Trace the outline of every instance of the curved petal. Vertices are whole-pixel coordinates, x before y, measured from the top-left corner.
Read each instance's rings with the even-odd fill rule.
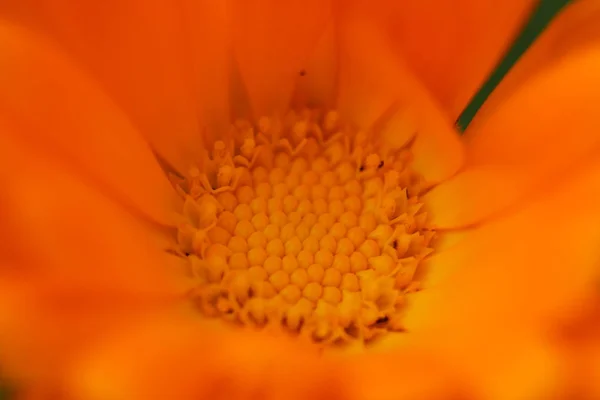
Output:
[[[470,168],[460,173],[436,187],[424,196],[424,200],[435,224],[438,229],[464,229],[485,222],[491,213],[505,210],[523,198],[523,193],[531,189],[531,181],[528,176],[523,176],[518,169],[511,169],[506,167],[492,166],[486,166],[477,168]]]
[[[594,104],[600,96],[600,78],[597,73],[600,63],[600,42],[596,42],[595,45],[573,54],[541,72],[524,85],[485,119],[472,129],[468,137],[469,164],[474,165],[501,163],[516,165],[558,164],[576,159],[589,150],[594,148],[600,140],[595,123],[596,117]]]
[[[94,81],[71,63],[67,57],[53,48],[49,43],[22,29],[6,24],[0,24],[0,86],[4,89],[0,95],[0,115],[20,128],[15,133],[20,140],[29,142],[30,147],[44,148],[48,152],[70,164],[74,171],[86,177],[106,193],[136,212],[141,213],[157,223],[168,225],[173,224],[172,214],[179,208],[180,201],[159,166],[146,142],[109,98],[98,87]],[[16,158],[10,152],[3,161]]]
[[[533,0],[508,0],[500,2],[492,0],[462,0],[447,2],[432,0],[406,1],[372,0],[355,0],[364,14],[366,12],[376,16],[392,40],[394,51],[404,58],[414,73],[431,92],[451,119],[456,118],[487,77],[493,70],[526,20],[537,1]]]
[[[569,394],[571,398],[577,396],[581,398],[597,398],[600,394],[600,383],[599,378],[600,368],[600,292],[596,291],[576,310],[567,318],[564,325],[555,336],[561,346],[571,372],[567,383],[565,392]]]
[[[42,280],[58,288],[112,290],[139,293],[154,293],[155,288],[166,289],[173,284],[177,273],[162,266],[167,260],[165,251],[170,243],[167,235],[125,209],[100,192],[85,178],[73,173],[66,163],[39,149],[32,149],[9,135],[1,138],[0,157],[2,168],[0,175],[2,185],[0,214],[3,222],[0,228],[2,239],[0,250],[3,259],[22,265],[18,270],[10,271],[12,275]]]
[[[223,9],[209,1],[198,2],[161,0],[149,2],[142,0],[113,0],[97,2],[70,0],[7,0],[0,3],[0,15],[19,24],[31,27],[55,41],[73,56],[81,65],[95,76],[114,100],[130,117],[133,123],[146,137],[156,151],[173,167],[185,172],[200,151],[201,130],[216,109],[222,114],[226,108],[226,80],[228,73],[225,55],[226,41]],[[185,18],[193,19],[193,25],[186,24]],[[211,109],[203,109],[209,104]]]
[[[550,188],[518,212],[467,232],[457,244],[430,258],[424,290],[413,296],[406,322],[407,329],[417,337],[427,338],[442,351],[454,356],[460,355],[465,365],[470,365],[476,381],[486,385],[489,390],[503,390],[510,387],[509,379],[517,379],[525,385],[525,378],[541,383],[554,381],[553,374],[560,374],[560,357],[555,346],[549,342],[548,333],[596,290],[600,272],[600,165],[597,156],[571,176],[569,181]],[[536,362],[525,369],[535,376],[515,374],[515,367],[527,361]],[[444,332],[444,341],[439,341],[439,332]]]
[[[582,0],[571,2],[554,18],[546,29],[534,42],[504,78],[479,110],[474,120],[465,133],[466,139],[473,135],[478,135],[480,121],[484,121],[522,85],[537,74],[571,56],[573,52],[578,51],[597,44],[600,39],[600,3],[594,0]]]
[[[35,151],[18,141],[6,125],[1,125],[4,135],[0,136],[0,181],[3,189],[0,194],[0,355],[6,374],[17,379],[23,379],[30,385],[48,385],[60,379],[69,360],[91,337],[100,336],[117,325],[129,321],[133,316],[172,304],[185,288],[183,274],[164,254],[166,240],[161,234],[94,189],[90,182],[72,174],[65,162],[42,150]]]
[[[412,346],[399,351],[397,349],[380,354],[369,353],[356,357],[351,357],[346,361],[353,367],[351,370],[353,374],[347,381],[352,393],[356,393],[356,399],[383,400],[394,399],[444,400],[463,399],[472,399],[470,390],[450,363],[446,362],[437,354],[428,352],[416,346]]]
[[[336,104],[336,99],[338,84],[339,62],[339,34],[338,25],[334,17],[329,23],[310,54],[302,71],[303,75],[298,78],[295,86],[292,105],[296,108],[310,107],[326,109],[334,109]]]
[[[554,184],[568,170],[587,157],[592,157],[600,148],[600,121],[597,117],[597,104],[600,100],[600,78],[597,73],[600,68],[600,45],[596,45],[564,59],[537,75],[471,128],[467,141],[467,166],[464,172],[430,192],[427,199],[438,224],[441,228],[460,228],[491,217],[531,196],[537,189]]]
[[[123,333],[95,349],[74,366],[69,382],[76,397],[94,400],[146,400],[170,398],[183,399],[216,398],[239,399],[256,398],[287,399],[331,399],[342,398],[342,382],[339,378],[340,373],[316,354],[282,338],[253,332],[221,332],[208,329],[200,322],[179,317],[171,317],[155,321]]]
[[[86,296],[83,290],[76,293],[68,293],[61,289],[48,288],[42,281],[29,282],[18,279],[12,279],[2,276],[0,282],[0,356],[3,366],[3,378],[15,383],[19,391],[46,394],[38,398],[48,398],[47,393],[56,393],[56,386],[60,384],[64,378],[66,369],[75,357],[92,342],[131,323],[135,319],[154,313],[158,309],[171,308],[168,302],[148,298],[127,296],[108,296],[104,299],[94,296]],[[4,270],[7,265],[1,265],[0,269]]]
[[[309,55],[326,28],[332,12],[330,0],[296,0],[283,2],[275,0],[231,0],[234,50],[243,81],[249,96],[253,112],[256,117],[284,112],[290,104],[295,83],[305,65]]]
[[[182,22],[175,21],[176,29],[182,29],[177,37],[184,47],[182,51],[190,60],[189,64],[184,61],[185,66],[191,69],[185,77],[184,85],[193,88],[193,98],[199,124],[201,129],[208,128],[202,132],[205,146],[228,129],[231,120],[230,109],[232,100],[230,96],[231,32],[230,20],[226,3],[207,0],[181,0]],[[198,140],[198,131],[192,131],[189,138],[183,136],[175,144],[179,146],[192,146],[192,153],[195,157],[201,145]],[[164,139],[160,136],[155,140],[163,139],[165,145],[174,139],[169,132]]]
[[[376,124],[380,125],[382,138],[389,146],[400,148],[415,138],[411,148],[415,157],[414,166],[428,181],[433,183],[442,181],[455,173],[463,163],[463,149],[459,137],[446,117],[435,102],[399,57],[392,52],[386,39],[379,28],[364,18],[349,12],[342,17],[340,37],[340,65],[339,88],[337,104],[342,115],[360,129],[369,130]]]

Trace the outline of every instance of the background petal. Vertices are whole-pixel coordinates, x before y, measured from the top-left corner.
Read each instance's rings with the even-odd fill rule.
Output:
[[[42,283],[8,279],[3,276],[0,280],[0,288],[3,292],[0,296],[0,357],[3,367],[3,384],[7,383],[14,387],[20,398],[30,398],[25,396],[37,393],[39,397],[33,396],[31,398],[48,398],[49,394],[56,393],[63,380],[69,364],[94,342],[113,332],[121,329],[148,315],[152,315],[159,309],[168,309],[173,307],[168,302],[122,296],[114,296],[108,301],[103,301],[97,297],[87,296],[83,292],[67,293],[46,287]]]
[[[600,148],[600,120],[597,116],[597,105],[600,100],[600,78],[597,73],[600,68],[600,45],[595,45],[570,55],[548,67],[532,78],[491,112],[479,118],[470,128],[466,138],[467,160],[465,171],[429,193],[428,199],[437,222],[442,228],[460,228],[489,218],[526,199],[546,186],[556,184],[567,171],[578,166],[581,161],[596,154]]]
[[[350,369],[354,374],[347,381],[357,399],[381,400],[398,399],[441,400],[472,399],[469,387],[462,381],[453,364],[445,360],[437,354],[429,352],[416,346],[399,350],[389,351],[379,354],[368,353],[357,357],[351,357],[347,361],[354,368]]]
[[[161,233],[95,189],[89,181],[73,173],[68,163],[43,151],[35,151],[19,141],[9,126],[3,123],[0,139],[0,182],[3,189],[0,193],[0,336],[0,356],[6,375],[16,380],[26,380],[28,386],[57,384],[68,362],[89,340],[154,309],[170,307],[185,288],[184,272],[163,252],[167,241]]]
[[[337,106],[343,117],[359,129],[367,131],[373,128],[379,129],[383,141],[392,148],[399,148],[406,145],[414,139],[411,147],[414,157],[414,168],[432,183],[436,183],[454,174],[463,163],[463,149],[457,134],[448,120],[435,101],[406,66],[403,59],[392,52],[387,39],[383,36],[381,31],[373,22],[349,12],[341,16],[339,75]]]
[[[0,116],[19,128],[14,133],[21,141],[63,160],[79,175],[85,178],[125,206],[157,223],[168,225],[173,224],[172,214],[179,208],[180,202],[144,139],[135,129],[130,122],[90,77],[75,66],[68,57],[54,48],[50,43],[27,31],[8,24],[0,24],[0,86],[4,89],[0,95]],[[13,164],[21,161],[14,154],[8,153],[3,161],[12,170]]]
[[[197,117],[205,145],[210,144],[225,131],[229,128],[231,117],[231,52],[231,34],[230,17],[226,2],[217,2],[209,0],[180,0],[181,6],[182,20],[174,22],[177,28],[181,30],[180,35],[172,40],[179,40],[184,47],[182,51],[189,58],[189,62],[183,61],[184,65],[189,68],[189,75],[185,76],[184,85],[193,89],[193,98],[196,103]],[[192,146],[192,152],[195,156],[200,146],[198,142],[198,135],[195,130],[188,138],[182,137],[180,142],[174,142],[179,146]],[[175,139],[169,135],[171,131],[167,131],[165,142]],[[180,4],[171,1],[166,4]]]
[[[335,109],[338,86],[339,62],[339,25],[336,18],[332,17],[328,24],[312,50],[309,54],[303,70],[304,74],[296,79],[292,105],[297,108],[301,108],[307,106],[316,108],[331,109]]]
[[[461,241],[430,258],[423,291],[413,296],[406,322],[407,329],[418,338],[428,339],[443,354],[461,358],[463,364],[472,366],[473,381],[482,384],[481,390],[497,391],[512,399],[506,391],[511,388],[511,379],[517,382],[513,388],[525,391],[525,398],[533,398],[528,390],[548,389],[549,382],[561,383],[555,375],[563,378],[563,361],[550,334],[593,293],[597,292],[597,283],[600,276],[600,164],[594,156],[565,182],[548,188],[519,211],[464,233]],[[443,340],[438,337],[444,331]]]
[[[508,0],[500,2],[492,0],[462,0],[447,2],[432,0],[397,1],[385,0],[356,0],[355,2],[364,13],[370,13],[376,16],[392,40],[395,52],[405,59],[407,63],[415,74],[431,92],[450,118],[456,118],[487,77],[493,70],[525,22],[536,3],[536,0]]]
[[[565,58],[569,58],[573,53],[597,44],[600,37],[600,3],[594,0],[581,0],[577,1],[570,1],[553,19],[548,26],[523,55],[495,89],[490,96],[476,114],[475,124],[464,133],[467,138],[472,134],[477,135],[479,120],[484,121],[523,84],[548,68],[554,68],[557,63],[563,62]]]
[[[207,0],[198,2],[161,0],[148,2],[143,0],[112,0],[99,2],[70,0],[6,0],[0,6],[0,14],[11,21],[30,27],[54,40],[96,78],[115,101],[130,117],[134,126],[140,130],[158,153],[173,167],[185,171],[199,154],[201,135],[204,126],[223,116],[227,106],[227,89],[226,82],[229,72],[225,51],[228,47],[224,6]],[[224,121],[215,121],[222,125]]]
[[[600,370],[600,292],[596,291],[590,294],[589,298],[586,298],[579,308],[566,317],[564,324],[555,336],[561,343],[562,350],[568,364],[570,373],[565,388],[565,393],[571,398],[577,396],[581,398],[598,398],[600,394],[600,382],[599,378]]]
[[[283,2],[275,0],[231,0],[233,40],[235,56],[255,117],[284,112],[290,104],[295,83],[301,72],[306,66],[307,59],[325,30],[331,15],[331,0],[296,0]]]
[[[258,398],[281,399],[301,399],[312,398],[320,400],[343,398],[343,383],[340,379],[341,371],[312,351],[280,337],[248,331],[230,332],[213,331],[200,322],[178,317],[171,317],[154,321],[118,335],[81,359],[74,367],[69,380],[76,398],[95,400],[148,400],[169,398],[188,399],[210,398],[215,399],[239,399]]]

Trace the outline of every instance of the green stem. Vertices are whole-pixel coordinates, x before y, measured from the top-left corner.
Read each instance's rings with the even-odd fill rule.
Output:
[[[575,0],[540,0],[525,25],[521,30],[511,46],[494,70],[471,100],[457,119],[456,124],[459,131],[463,132],[472,121],[478,111],[501,81],[534,41],[545,29],[551,21],[563,8]]]

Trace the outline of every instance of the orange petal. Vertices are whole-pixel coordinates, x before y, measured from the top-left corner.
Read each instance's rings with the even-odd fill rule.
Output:
[[[155,227],[134,216],[95,189],[89,181],[72,174],[65,161],[43,151],[35,151],[15,139],[15,135],[3,124],[0,140],[0,158],[2,166],[0,174],[3,190],[0,194],[0,317],[0,345],[5,373],[16,379],[25,379],[28,385],[54,383],[61,377],[68,360],[92,337],[102,336],[107,329],[128,321],[135,315],[172,304],[183,289],[183,271],[179,272],[164,252],[166,240]]]
[[[66,370],[74,358],[93,341],[103,337],[114,330],[130,324],[132,320],[153,313],[158,309],[170,307],[167,302],[158,302],[154,299],[144,299],[120,296],[101,298],[96,295],[86,295],[84,290],[76,293],[50,289],[39,281],[12,279],[1,276],[0,281],[0,356],[3,361],[3,377],[18,386],[19,394],[32,392],[47,395],[33,398],[47,399],[48,390],[52,394],[64,378]],[[0,269],[5,270],[8,266],[2,265]]]
[[[529,197],[538,189],[553,184],[570,168],[596,152],[600,143],[600,123],[595,105],[600,101],[600,78],[597,73],[600,68],[600,45],[562,60],[533,78],[490,113],[473,125],[467,138],[468,166],[464,172],[432,191],[428,197],[441,227],[448,228],[462,227],[493,216],[522,199]]]
[[[0,176],[3,188],[0,211],[2,216],[0,253],[3,259],[22,265],[20,269],[5,272],[24,279],[41,280],[54,287],[103,292],[154,293],[158,289],[161,293],[172,288],[176,271],[166,269],[163,264],[167,262],[165,251],[169,243],[166,235],[154,226],[133,215],[94,188],[93,183],[70,172],[63,161],[39,151],[33,151],[12,138],[11,134],[2,137],[0,148],[0,158],[3,167]]]
[[[416,135],[412,148],[415,157],[414,166],[429,182],[438,182],[447,178],[455,173],[463,162],[463,149],[458,136],[441,110],[399,57],[392,52],[386,39],[378,28],[369,21],[349,13],[344,15],[341,29],[339,90],[337,105],[342,115],[360,129],[367,130],[372,128],[375,124],[382,123],[381,132],[384,141],[393,147],[400,147],[405,145]]]
[[[190,68],[190,73],[183,84],[193,88],[193,99],[198,102],[196,106],[201,128],[208,127],[207,131],[203,132],[204,144],[211,143],[216,137],[228,129],[230,121],[230,95],[231,29],[229,16],[226,3],[207,0],[181,0],[182,16],[180,40],[183,46],[182,51],[191,61],[184,64]],[[197,141],[197,132],[193,132],[190,143],[183,137],[181,143],[193,146],[194,155],[201,145]],[[165,140],[171,140],[169,134]]]
[[[456,369],[452,369],[453,365],[436,354],[427,352],[420,348],[414,346],[403,350],[388,351],[382,354],[367,354],[357,357],[351,357],[347,361],[353,368],[354,375],[346,381],[352,393],[356,393],[356,398],[376,400],[395,399],[441,400],[460,399],[471,399],[468,388],[458,375]]]
[[[580,398],[598,398],[600,394],[600,351],[600,293],[597,291],[589,296],[566,320],[564,325],[555,336],[565,354],[566,362],[570,369],[569,381],[567,387],[572,398],[576,392]]]
[[[75,365],[69,381],[76,398],[127,400],[146,400],[170,398],[185,399],[213,398],[244,399],[248,398],[299,399],[311,398],[324,399],[340,398],[342,383],[338,377],[338,372],[314,353],[281,338],[253,332],[230,332],[214,331],[197,321],[171,317],[156,321],[121,334],[81,359],[80,363]]]
[[[502,311],[502,316],[535,324],[542,319],[554,316],[580,294],[595,275],[600,274],[597,264],[600,259],[600,249],[596,246],[600,220],[600,165],[596,159],[580,167],[568,181],[549,188],[542,192],[516,212],[465,233],[460,241],[445,251],[432,257],[428,278],[431,290],[422,291],[423,297],[444,297],[451,309],[460,304],[468,308],[463,311],[487,315],[486,320],[495,319]],[[439,313],[426,315],[414,312],[414,316],[429,320],[459,319],[468,318],[461,313]],[[469,298],[482,300],[473,303]],[[507,289],[511,295],[502,295]],[[446,297],[446,291],[453,294]],[[518,308],[519,313],[512,314]]]
[[[20,128],[14,133],[19,140],[28,142],[30,147],[41,149],[69,164],[74,171],[137,213],[142,214],[161,224],[172,224],[172,214],[179,206],[180,202],[147,144],[122,113],[89,76],[74,66],[66,56],[58,51],[49,43],[27,31],[6,24],[0,26],[0,52],[4,55],[0,63],[0,85],[4,89],[0,95],[0,114]],[[17,156],[7,153],[3,161],[8,165]]]
[[[531,370],[538,382],[553,382],[546,377],[558,372],[556,349],[544,342],[546,335],[567,315],[574,311],[596,286],[599,278],[600,204],[600,164],[596,157],[568,181],[550,188],[518,212],[464,233],[462,241],[431,258],[423,291],[413,296],[406,322],[407,329],[417,337],[427,338],[441,349],[461,358],[483,382],[498,390],[510,386],[503,374],[515,378],[513,368],[523,362],[525,351],[534,351],[528,359],[537,360]],[[553,366],[552,370],[544,371],[544,365]],[[550,360],[538,364],[539,357]],[[443,332],[443,341],[438,337]]]
[[[519,206],[533,189],[536,182],[531,175],[523,175],[519,169],[502,166],[493,165],[468,168],[434,188],[424,196],[424,200],[431,215],[435,226],[440,229],[464,229],[485,222],[492,217],[498,216],[500,212],[508,209],[513,205]]]
[[[596,134],[598,130],[596,109],[593,105],[600,97],[600,76],[596,73],[600,67],[600,42],[584,51],[577,52],[546,69],[534,77],[508,98],[483,120],[471,128],[468,138],[469,163],[474,165],[499,163],[522,166],[545,164],[556,166],[576,160],[593,149],[600,141],[600,135]]]
[[[509,0],[499,3],[493,0],[461,0],[449,2],[434,0],[426,0],[403,2],[384,0],[356,0],[363,14],[369,13],[375,16],[391,38],[395,52],[405,59],[414,73],[433,94],[450,118],[456,118],[501,58],[524,23],[537,2],[533,0]]]
[[[478,131],[475,127],[478,123],[479,119],[484,120],[499,107],[501,103],[511,96],[513,92],[537,74],[571,56],[573,52],[582,50],[597,43],[600,38],[600,3],[594,0],[571,2],[554,18],[545,31],[536,39],[532,45],[519,60],[497,87],[479,110],[475,119],[470,127],[465,133],[466,138]]]
[[[339,59],[339,38],[337,26],[334,18],[328,25],[305,63],[306,67],[301,71],[303,75],[297,79],[293,99],[293,106],[300,109],[304,107],[310,107],[326,109],[331,109],[335,108],[338,85]]]
[[[199,153],[202,128],[207,119],[205,111],[213,112],[216,107],[221,114],[226,108],[225,100],[226,87],[221,87],[228,73],[224,51],[226,47],[220,8],[208,1],[198,2],[161,0],[149,2],[142,0],[114,0],[82,3],[71,0],[9,0],[0,4],[0,10],[3,15],[20,24],[31,27],[54,40],[74,57],[81,65],[95,76],[115,101],[130,117],[133,123],[146,137],[158,153],[172,166],[184,171]],[[203,109],[208,103],[212,107],[207,110]],[[197,100],[200,93],[203,100]]]
[[[309,55],[324,32],[331,15],[331,2],[327,0],[296,0],[283,2],[275,0],[232,0],[234,51],[251,103],[255,116],[269,115],[285,111],[291,101],[295,83],[304,67]]]

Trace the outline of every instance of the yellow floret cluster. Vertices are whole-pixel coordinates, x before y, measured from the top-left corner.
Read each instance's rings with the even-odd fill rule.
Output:
[[[323,344],[339,344],[357,340],[368,341],[390,331],[401,331],[406,292],[419,290],[415,276],[421,263],[431,252],[435,233],[429,226],[419,195],[424,186],[422,180],[410,170],[410,149],[387,149],[365,134],[342,125],[336,112],[321,113],[310,110],[290,113],[283,118],[262,118],[254,125],[242,120],[233,125],[228,137],[215,142],[198,167],[191,170],[186,178],[174,183],[185,200],[183,214],[185,218],[178,231],[178,247],[189,262],[190,272],[198,285],[191,295],[195,304],[204,315],[222,318],[231,322],[260,327],[275,325]]]

